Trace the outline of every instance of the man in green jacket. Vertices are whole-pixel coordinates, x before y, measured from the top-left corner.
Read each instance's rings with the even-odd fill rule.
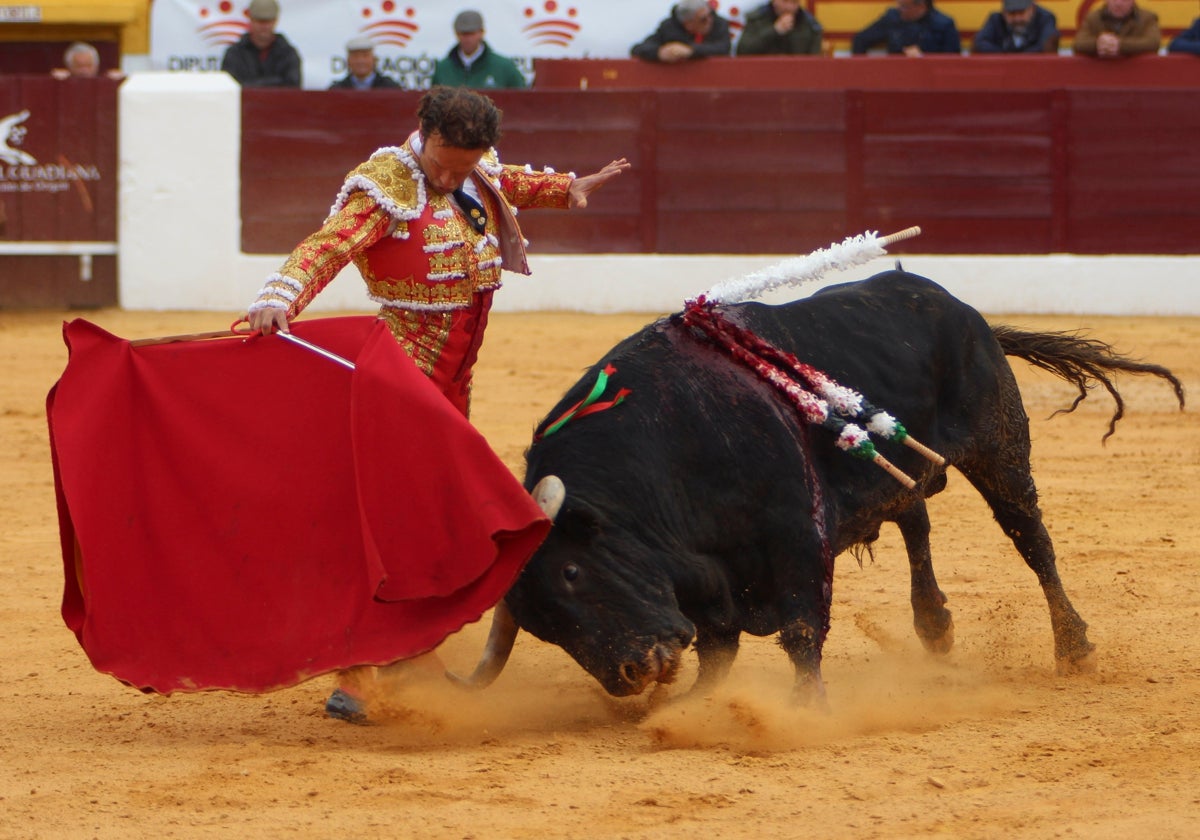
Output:
[[[779,54],[822,55],[822,27],[801,5],[800,0],[769,0],[771,1],[746,13],[743,31],[737,43],[736,52],[737,56]]]
[[[445,58],[438,61],[431,79],[431,85],[459,86],[482,89],[501,88],[526,88],[526,79],[512,60],[493,51],[484,40],[483,20],[480,12],[469,10],[459,13],[454,22],[454,29],[458,43]]]

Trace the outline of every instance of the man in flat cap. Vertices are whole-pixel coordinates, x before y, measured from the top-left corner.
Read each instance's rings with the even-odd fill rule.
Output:
[[[431,79],[431,85],[459,86],[480,89],[511,88],[526,88],[526,78],[512,60],[493,51],[484,39],[485,32],[482,15],[478,11],[466,10],[457,15],[453,25],[458,44],[444,58],[438,61]]]
[[[332,83],[329,89],[367,90],[385,88],[400,88],[399,84],[391,78],[376,71],[376,61],[373,44],[369,38],[357,37],[346,43],[346,59],[348,74],[343,78]]]
[[[1060,37],[1054,13],[1030,0],[1002,0],[1002,10],[991,13],[973,39],[972,52],[978,54],[1021,53],[1057,53]]]
[[[275,31],[280,9],[278,0],[251,0],[246,12],[249,19],[247,30],[238,41],[229,47],[223,56],[221,69],[233,77],[241,86],[284,87],[301,87],[301,58],[294,46],[282,35]]]

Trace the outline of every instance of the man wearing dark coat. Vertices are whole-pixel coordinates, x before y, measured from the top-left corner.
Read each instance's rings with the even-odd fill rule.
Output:
[[[631,56],[644,60],[666,63],[675,63],[713,56],[730,56],[732,42],[729,22],[714,12],[706,0],[681,0],[673,8],[670,16],[662,21],[654,33],[631,48]]]
[[[376,71],[376,62],[373,44],[370,39],[363,37],[356,37],[346,44],[347,66],[348,72],[345,77],[332,83],[328,89],[365,90],[387,88],[400,88],[399,84],[391,78]]]
[[[282,35],[274,31],[280,14],[278,0],[251,0],[248,8],[249,24],[247,32],[225,51],[220,69],[233,77],[241,86],[268,87],[301,87],[301,58],[294,46]]]
[[[947,15],[933,8],[933,0],[897,0],[896,5],[853,37],[851,48],[852,54],[864,54],[873,48],[882,45],[889,54],[902,54],[915,57],[928,53],[961,53],[961,39],[954,20]]]
[[[975,36],[972,48],[972,53],[1057,53],[1060,37],[1054,13],[1030,0],[1003,0],[1002,11],[991,13]]]
[[[758,55],[820,55],[822,51],[822,26],[801,5],[800,0],[772,0],[747,13],[742,33],[738,40],[736,56]]]

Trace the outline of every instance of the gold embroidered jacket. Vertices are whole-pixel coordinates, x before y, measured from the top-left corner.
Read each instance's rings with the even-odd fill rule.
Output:
[[[382,148],[349,173],[322,228],[301,242],[278,272],[270,276],[251,308],[286,308],[289,319],[298,314],[352,259],[365,280],[370,297],[385,309],[452,310],[469,306],[475,293],[499,288],[502,267],[529,273],[524,264],[523,241],[513,216],[515,208],[565,208],[572,175],[499,164],[494,150],[486,154],[472,176],[488,215],[485,230],[477,233],[449,197],[429,189],[409,140],[403,146]]]

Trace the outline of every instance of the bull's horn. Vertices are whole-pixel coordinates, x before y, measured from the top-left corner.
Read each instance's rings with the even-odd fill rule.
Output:
[[[474,688],[486,688],[499,676],[507,662],[516,638],[519,628],[505,601],[501,600],[495,605],[492,623],[481,659],[470,676],[464,678],[447,670],[446,675],[450,680],[464,686]],[[554,520],[565,500],[565,486],[557,476],[547,475],[540,480],[530,494],[549,519]]]
[[[508,660],[519,628],[505,601],[501,600],[495,605],[492,623],[484,651],[479,662],[471,675],[464,678],[447,670],[446,675],[451,681],[470,688],[486,688],[499,676]]]
[[[556,475],[547,475],[540,480],[534,488],[531,495],[535,501],[551,521],[555,519],[565,499],[566,492],[563,482]]]

